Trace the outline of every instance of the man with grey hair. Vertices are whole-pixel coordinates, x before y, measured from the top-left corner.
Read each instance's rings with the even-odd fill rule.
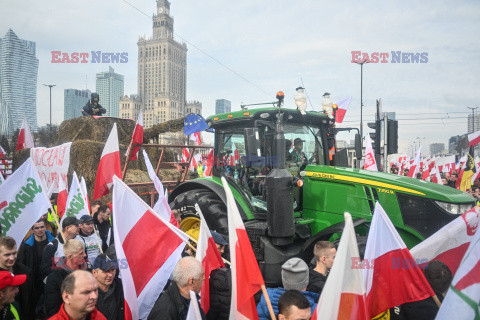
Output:
[[[64,257],[61,258],[61,263],[59,263],[55,266],[53,266],[54,270],[49,275],[46,280],[44,295],[45,293],[45,299],[44,303],[47,316],[50,317],[58,312],[62,303],[62,293],[61,288],[63,280],[72,272],[79,269],[86,269],[85,256],[86,258],[85,245],[83,241],[75,239],[70,239],[64,244],[63,249]]]
[[[190,302],[190,291],[194,292],[198,295],[204,280],[204,271],[201,263],[192,257],[185,257],[179,260],[172,273],[173,280],[169,287],[162,294],[153,307],[147,319],[148,320],[169,320],[186,319],[187,314]],[[206,319],[203,311],[199,304],[199,308],[203,319]]]

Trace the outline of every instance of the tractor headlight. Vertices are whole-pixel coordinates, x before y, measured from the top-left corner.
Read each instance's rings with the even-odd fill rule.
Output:
[[[474,206],[474,203],[466,203],[460,204],[454,203],[450,203],[438,201],[434,202],[444,210],[451,214],[458,215],[460,215],[464,213],[470,209]]]

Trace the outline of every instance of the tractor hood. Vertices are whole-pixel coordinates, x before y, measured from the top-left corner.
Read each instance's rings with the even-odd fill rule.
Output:
[[[473,202],[474,198],[467,193],[453,188],[412,178],[387,173],[350,168],[336,167],[321,165],[310,165],[305,168],[305,176],[313,179],[334,180],[339,182],[363,184],[405,193],[433,199],[439,201],[455,203],[466,203]]]

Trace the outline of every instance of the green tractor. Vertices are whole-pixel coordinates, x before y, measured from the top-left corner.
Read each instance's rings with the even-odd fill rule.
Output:
[[[169,200],[182,216],[181,228],[190,233],[199,227],[199,220],[194,205],[198,203],[210,228],[227,236],[227,223],[226,200],[220,177],[225,176],[232,190],[266,283],[272,285],[281,283],[280,272],[282,263],[293,256],[299,256],[308,262],[313,258],[313,245],[320,240],[338,240],[343,229],[344,212],[349,212],[354,220],[360,247],[365,244],[374,207],[377,201],[382,205],[408,247],[412,247],[473,206],[475,201],[470,195],[452,188],[407,177],[339,166],[344,162],[341,152],[333,154],[337,130],[333,120],[323,113],[309,111],[303,116],[299,110],[271,107],[219,114],[208,118],[207,122],[215,134],[213,173],[211,177],[204,177],[182,183],[171,194]],[[356,145],[357,152],[361,152],[360,140],[357,134]]]

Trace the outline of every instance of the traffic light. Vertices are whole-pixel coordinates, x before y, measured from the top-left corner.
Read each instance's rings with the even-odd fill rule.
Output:
[[[375,153],[376,154],[380,154],[382,153],[382,149],[380,144],[381,134],[381,129],[382,121],[380,120],[375,120],[377,121],[371,123],[367,123],[368,127],[375,130],[375,131],[376,132],[370,133],[371,143],[372,141],[372,147]]]
[[[387,153],[390,154],[396,154],[398,151],[398,121],[394,120],[388,120],[387,129]]]

